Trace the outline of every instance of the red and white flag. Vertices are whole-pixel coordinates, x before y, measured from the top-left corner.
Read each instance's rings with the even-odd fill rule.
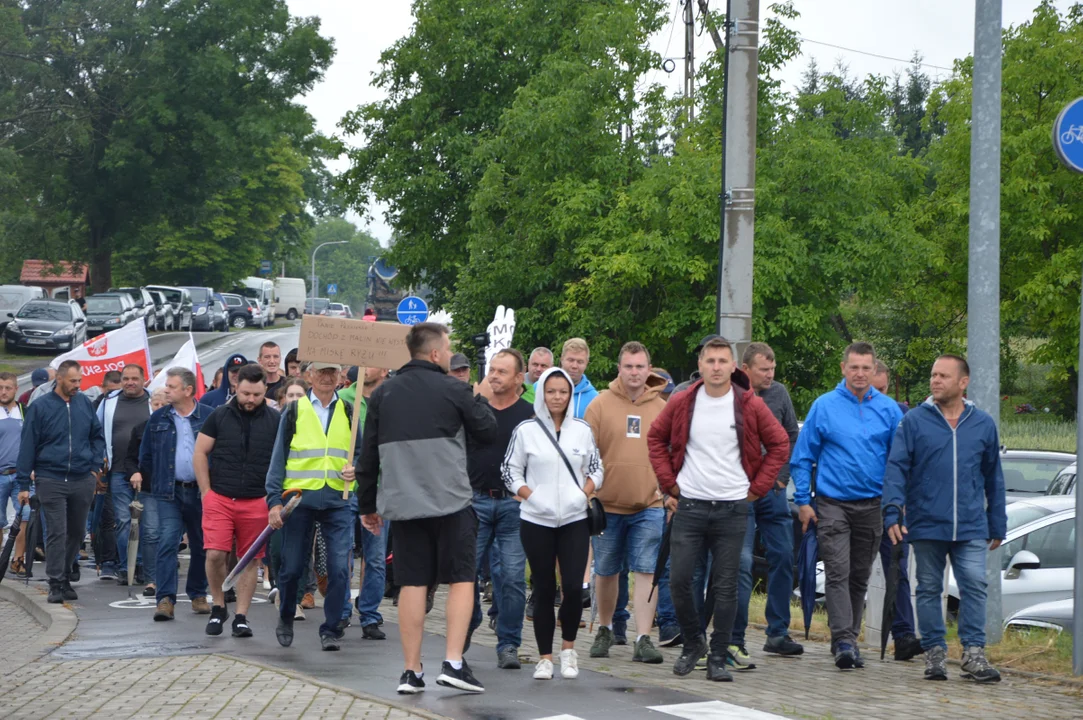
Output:
[[[149,385],[148,390],[153,393],[158,387],[164,387],[167,379],[166,372],[169,368],[180,367],[192,371],[196,378],[196,389],[195,398],[200,398],[204,395],[205,389],[202,370],[194,341],[190,336],[187,342],[178,350],[173,359],[160,370]]]
[[[133,322],[121,328],[88,340],[67,353],[55,357],[49,365],[55,369],[64,361],[75,360],[81,364],[83,379],[82,387],[87,388],[100,386],[106,373],[112,371],[121,371],[127,365],[135,364],[142,367],[148,377],[151,371],[151,357],[148,344],[145,324],[141,322]]]

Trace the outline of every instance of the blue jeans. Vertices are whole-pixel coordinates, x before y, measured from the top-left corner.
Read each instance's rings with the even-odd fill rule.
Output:
[[[112,497],[114,512],[118,562],[119,569],[122,573],[127,571],[127,556],[131,525],[131,517],[130,504],[136,497],[135,491],[123,472],[112,472],[107,475]],[[144,504],[144,511],[140,518],[140,541],[137,560],[140,565],[146,549],[148,528],[147,499],[145,494],[140,493],[140,499]],[[155,563],[145,563],[144,574],[150,583],[155,575],[153,569]],[[146,557],[155,557],[152,553]]]
[[[160,533],[156,556],[157,602],[167,598],[175,604],[178,586],[178,573],[177,560],[178,550],[183,534],[187,531],[190,560],[186,582],[186,594],[190,600],[208,596],[208,587],[202,529],[202,504],[198,487],[187,488],[176,485],[173,499],[156,498]]]
[[[958,637],[964,647],[985,647],[985,620],[987,589],[986,574],[987,541],[982,540],[957,541],[911,540],[917,563],[917,612],[922,648],[926,650],[938,646],[946,648],[945,623],[941,599],[946,558],[950,556],[954,575],[959,591]]]
[[[913,609],[911,602],[911,589],[908,577],[909,549],[909,543],[903,542],[896,596],[896,607],[894,619],[891,629],[892,637],[897,641],[902,637],[915,635]],[[880,556],[884,573],[886,577],[890,567],[892,546],[889,536],[884,532],[880,546]]]
[[[94,564],[100,567],[103,573],[108,572],[116,573],[118,556],[115,535],[115,518],[113,510],[113,502],[109,493],[95,494],[89,519],[89,530],[93,538],[92,547]]]
[[[362,528],[362,546],[365,564],[364,573],[357,601],[359,620],[362,627],[382,622],[382,616],[378,609],[383,598],[385,587],[388,527],[385,520],[385,525],[382,529],[380,535],[375,535]]]
[[[656,615],[657,624],[660,630],[677,627],[678,624],[670,590],[670,559],[667,558],[666,566],[655,591],[658,596]],[[624,584],[623,595],[627,601],[627,588]],[[617,613],[614,613],[614,622],[617,622]],[[623,610],[624,614],[628,615],[627,610]],[[621,599],[618,595],[618,605]]]
[[[349,585],[349,555],[352,547],[354,514],[348,504],[334,504],[332,492],[326,487],[307,496],[313,498],[310,504],[303,502],[294,509],[282,529],[282,561],[278,583],[280,590],[280,619],[292,624],[296,607],[298,587],[304,574],[308,558],[312,552],[316,521],[320,523],[327,550],[327,590],[324,601],[324,621],[319,628],[320,635],[339,636],[338,624],[341,619],[348,616],[349,603],[346,599]]]
[[[21,517],[21,508],[18,501],[19,486],[15,479],[16,474],[9,474],[7,475],[0,475],[0,527],[4,527],[8,525],[8,515],[7,510],[9,502],[13,509],[15,520]]]
[[[768,637],[781,637],[788,632],[790,621],[790,599],[793,591],[794,537],[792,516],[784,490],[775,489],[752,504],[742,552],[738,588],[738,607],[731,644],[743,646],[748,622],[748,608],[753,586],[753,553],[756,529],[758,528],[765,544],[768,567],[767,595],[765,613],[767,624],[766,633]]]
[[[606,513],[607,524],[605,533],[592,537],[596,574],[605,577],[617,575],[625,569],[632,572],[649,574],[654,572],[660,544],[665,527],[665,508],[647,508],[635,513],[627,514]]]
[[[626,631],[628,621],[631,615],[627,608],[629,600],[629,590],[628,569],[626,565],[620,571],[618,583],[618,593],[617,602],[612,620],[614,629],[622,628]]]
[[[520,537],[520,527],[519,502],[509,497],[497,499],[475,492],[472,503],[478,520],[476,553],[480,559],[492,545],[493,558],[499,557],[499,572],[493,572],[494,605],[499,604],[499,613],[497,617],[497,652],[509,647],[520,648],[526,597],[526,586],[525,579],[526,557]],[[473,631],[482,625],[482,606],[480,594],[480,584],[476,583],[475,602],[470,627]]]

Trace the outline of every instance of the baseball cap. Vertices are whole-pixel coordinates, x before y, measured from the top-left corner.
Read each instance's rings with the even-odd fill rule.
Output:
[[[350,383],[354,383],[357,382],[358,376],[358,366],[351,366],[347,372],[347,378]]]
[[[226,366],[229,370],[235,369],[248,363],[248,360],[242,355],[238,354],[234,354],[227,359]]]
[[[38,368],[31,373],[32,386],[37,387],[49,381],[48,372],[46,368]]]
[[[695,348],[693,352],[698,355],[702,350],[705,345],[712,340],[721,338],[721,336],[717,334],[710,334],[703,337],[703,338]]]
[[[322,362],[312,362],[312,369],[317,371],[324,369],[330,369],[341,370],[341,364]]]
[[[470,368],[471,366],[470,362],[464,354],[460,353],[456,353],[451,357],[449,366],[451,370],[455,370],[465,368]]]
[[[675,387],[672,377],[666,370],[656,369],[654,373],[665,379],[668,382],[661,392],[666,393],[671,393],[674,391]]]

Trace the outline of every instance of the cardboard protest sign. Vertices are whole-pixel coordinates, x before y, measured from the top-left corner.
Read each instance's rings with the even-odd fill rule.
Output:
[[[304,314],[301,326],[297,359],[304,361],[336,363],[345,366],[352,366],[397,369],[406,364],[411,358],[406,346],[405,338],[410,329],[408,325]]]

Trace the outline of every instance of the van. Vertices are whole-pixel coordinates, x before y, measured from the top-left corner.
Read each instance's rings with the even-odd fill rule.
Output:
[[[270,280],[252,276],[243,279],[243,286],[241,294],[246,297],[253,299],[260,307],[262,316],[260,326],[273,325],[275,316],[274,293],[274,283]]]
[[[306,292],[305,281],[300,278],[279,277],[274,280],[275,315],[285,316],[289,320],[294,321],[303,313],[306,299]]]
[[[10,319],[7,314],[16,314],[20,307],[30,300],[44,298],[45,294],[42,287],[17,285],[0,285],[0,334],[5,329]]]

